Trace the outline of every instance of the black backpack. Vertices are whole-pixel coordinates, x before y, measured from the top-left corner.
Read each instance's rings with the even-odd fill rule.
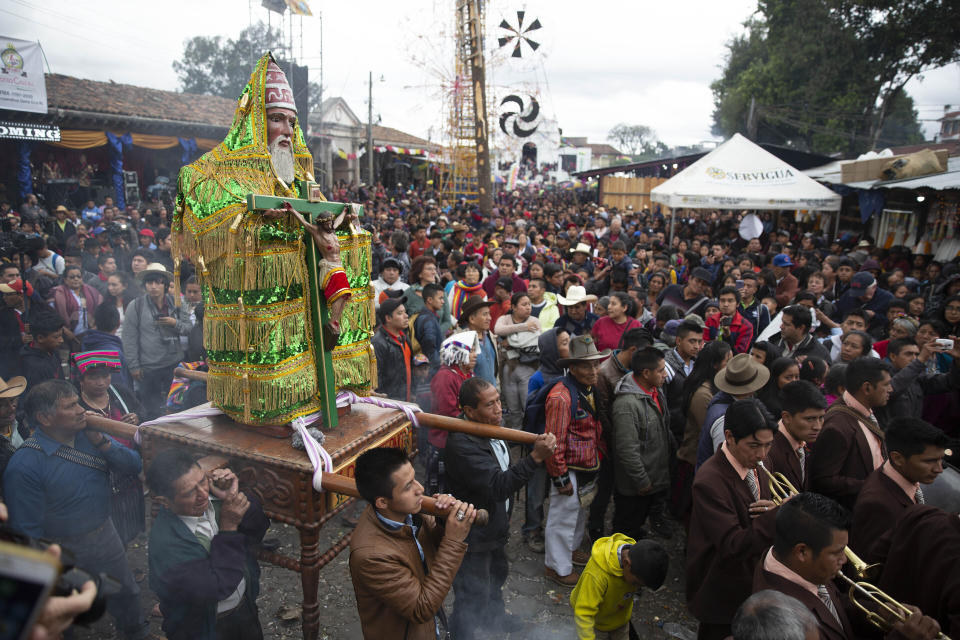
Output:
[[[575,384],[565,376],[545,384],[534,394],[528,396],[524,411],[523,430],[537,435],[545,433],[545,404],[550,391],[558,384],[566,384],[571,397],[571,420],[575,419],[578,409],[579,393]]]

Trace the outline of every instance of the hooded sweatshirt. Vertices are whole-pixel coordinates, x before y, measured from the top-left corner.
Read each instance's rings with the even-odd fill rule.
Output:
[[[557,336],[555,328],[542,332],[538,339],[538,344],[540,356],[540,367],[531,377],[528,382],[528,397],[534,395],[543,386],[559,379],[564,375],[564,369],[557,364],[559,357],[557,349]]]
[[[621,627],[629,622],[632,616],[633,596],[637,588],[624,580],[620,557],[622,546],[635,544],[635,540],[615,532],[612,536],[598,539],[593,546],[590,559],[571,595],[570,601],[574,611],[578,640],[595,640],[596,631],[610,631]]]

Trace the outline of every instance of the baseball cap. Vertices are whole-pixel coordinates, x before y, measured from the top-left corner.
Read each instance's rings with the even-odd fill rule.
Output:
[[[710,271],[705,268],[701,267],[695,267],[691,273],[691,277],[703,280],[711,284],[713,280],[713,276]]]
[[[399,297],[397,298],[388,298],[382,301],[379,308],[379,313],[381,314],[381,318],[385,318],[393,314],[397,308],[405,304],[406,301],[404,297]]]
[[[794,263],[791,260],[789,255],[780,253],[774,256],[772,264],[776,267],[786,267],[793,266]]]
[[[147,228],[140,231],[139,234],[141,236],[146,236],[151,238],[155,238],[155,234],[152,230]]]
[[[856,291],[865,291],[877,282],[871,273],[862,270],[854,275],[851,280],[850,289]]]

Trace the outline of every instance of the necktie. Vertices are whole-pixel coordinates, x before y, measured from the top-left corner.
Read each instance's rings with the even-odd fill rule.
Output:
[[[924,504],[925,502],[924,495],[922,489],[918,487],[915,494],[915,500],[917,504]]]
[[[755,501],[759,499],[759,488],[756,477],[753,470],[748,470],[745,480]]]
[[[805,479],[805,458],[806,454],[805,449],[802,444],[796,451],[798,456],[801,470],[801,480]]]
[[[210,538],[199,531],[193,533],[197,539],[202,545],[209,554],[212,542]]]
[[[819,585],[817,588],[819,598],[824,604],[839,624],[841,622],[838,613],[827,588],[825,585]]]

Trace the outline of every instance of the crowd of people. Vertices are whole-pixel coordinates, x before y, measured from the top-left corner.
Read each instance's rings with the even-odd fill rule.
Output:
[[[703,638],[806,637],[853,638],[864,631],[833,583],[848,545],[868,562],[886,564],[881,582],[889,593],[922,610],[893,631],[911,639],[960,630],[957,589],[938,588],[910,589],[924,579],[923,569],[894,554],[931,554],[935,544],[960,545],[960,526],[924,502],[922,487],[936,480],[957,430],[960,402],[960,261],[942,264],[902,247],[879,248],[866,235],[832,238],[790,214],[762,214],[763,235],[745,240],[738,233],[741,212],[683,212],[673,223],[658,210],[610,210],[571,191],[498,192],[491,215],[428,189],[336,184],[328,199],[365,205],[361,224],[371,235],[378,393],[437,414],[536,433],[536,443],[519,451],[502,441],[424,428],[417,435],[421,481],[403,451],[377,449],[360,456],[356,470],[357,488],[369,504],[352,537],[350,567],[365,638],[472,638],[481,629],[518,632],[525,623],[507,613],[500,593],[510,571],[506,550],[511,516],[523,517],[523,543],[544,558],[544,579],[569,589],[578,637],[635,638],[630,622],[634,593],[662,585],[670,561],[686,566],[686,601]],[[168,211],[90,202],[79,210],[60,205],[47,210],[31,197],[16,209],[6,205],[0,268],[0,488],[12,528],[56,541],[90,567],[111,573],[122,585],[107,607],[124,638],[148,637],[125,547],[146,528],[142,464],[136,445],[90,429],[88,415],[136,424],[204,401],[203,292],[187,260],[174,276]],[[260,506],[227,469],[206,473],[188,456],[170,451],[145,471],[146,487],[163,508],[150,526],[150,578],[168,638],[259,638],[257,560],[250,552],[270,525]],[[793,635],[759,636],[772,611],[795,622]],[[799,496],[774,497],[765,470],[784,475]],[[419,513],[423,494],[451,509],[446,521]],[[671,557],[656,539],[686,536],[686,557]],[[449,620],[441,604],[451,588],[456,598]],[[473,521],[480,507],[490,515],[483,526]]]

